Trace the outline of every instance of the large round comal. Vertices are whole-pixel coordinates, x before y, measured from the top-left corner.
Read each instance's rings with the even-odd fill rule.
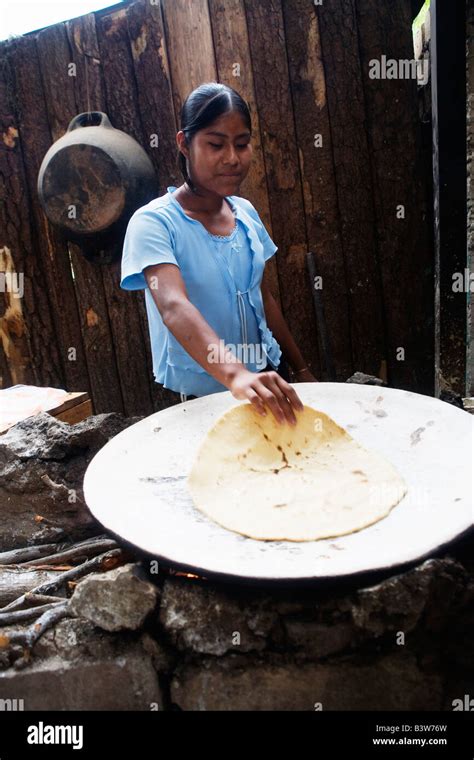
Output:
[[[171,567],[198,574],[253,583],[294,584],[397,568],[429,556],[473,527],[473,419],[470,414],[436,398],[404,390],[346,383],[299,383],[294,386],[306,407],[300,432],[288,426],[273,429],[268,447],[262,442],[271,418],[249,428],[243,420],[251,421],[247,401],[239,402],[228,391],[186,401],[158,412],[125,429],[106,444],[90,462],[84,478],[84,495],[91,512],[107,529]],[[289,453],[302,433],[307,457],[306,465],[299,470],[297,449]],[[303,513],[286,523],[284,509]],[[270,482],[282,482],[281,490],[275,490]],[[279,472],[269,475],[269,464]],[[250,468],[242,463],[250,456]]]

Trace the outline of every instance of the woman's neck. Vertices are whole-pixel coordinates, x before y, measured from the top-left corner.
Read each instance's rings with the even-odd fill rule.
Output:
[[[189,189],[188,185],[185,183],[176,190],[175,194],[188,210],[205,215],[214,216],[220,214],[225,208],[225,198],[214,193],[203,192],[198,189],[198,194],[194,193]]]

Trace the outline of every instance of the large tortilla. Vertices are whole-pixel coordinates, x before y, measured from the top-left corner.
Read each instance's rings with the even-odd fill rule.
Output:
[[[286,423],[279,425],[270,411],[262,418],[249,403],[235,406],[218,419],[201,444],[187,482],[195,506],[213,520],[225,528],[255,539],[307,541],[343,535],[362,529],[385,517],[407,492],[406,484],[393,466],[376,452],[365,449],[327,415],[308,406],[296,411],[297,423],[294,427]]]

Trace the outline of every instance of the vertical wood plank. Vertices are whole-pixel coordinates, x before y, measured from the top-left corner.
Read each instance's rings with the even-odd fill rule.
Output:
[[[32,249],[32,238],[28,215],[28,204],[21,187],[24,183],[20,139],[16,115],[14,111],[14,77],[5,44],[0,61],[0,131],[2,139],[0,154],[0,387],[5,388],[18,383],[35,383],[34,363],[27,333],[28,315],[27,305],[23,296],[25,284],[31,294],[30,279],[35,273],[29,269],[25,252]],[[34,293],[31,306],[35,306]]]
[[[468,173],[467,182],[467,266],[471,280],[474,276],[474,7],[471,3],[467,8],[466,28],[467,54],[467,116],[466,120],[467,142],[467,169]],[[467,346],[466,369],[466,396],[474,397],[474,295],[470,290],[467,294]]]
[[[174,111],[167,49],[160,6],[148,3],[136,2],[128,6],[127,13],[128,30],[137,97],[137,109],[140,114],[144,141],[143,145],[153,163],[159,182],[159,193],[165,194],[167,186],[180,184],[182,180],[177,161],[177,148],[175,136],[177,131],[177,124]],[[157,138],[156,148],[153,139],[156,134]]]
[[[354,371],[350,333],[350,314],[338,206],[338,200],[327,98],[325,73],[323,63],[318,19],[314,5],[308,4],[306,0],[284,0],[283,7],[295,122],[296,137],[303,191],[304,212],[310,250],[315,252],[318,265],[318,275],[322,277],[321,297],[328,336],[329,348],[335,368],[336,380],[346,380]],[[323,372],[321,379],[327,379]]]
[[[158,179],[157,195],[163,195],[168,185],[180,185],[182,180],[177,161],[176,134],[177,130],[170,78],[168,55],[160,4],[134,3],[127,8],[128,32],[134,76],[136,84],[137,107],[140,113],[143,138],[142,144],[153,163]],[[153,397],[155,410],[164,408],[179,401],[179,395],[154,382]],[[148,371],[152,378],[152,360],[145,303],[142,293],[139,293],[143,328],[147,347]]]
[[[466,7],[464,3],[448,6],[438,0],[431,0],[431,42],[432,108],[434,158],[433,162],[435,225],[435,287],[436,309],[435,342],[435,395],[440,396],[443,389],[466,395],[466,323],[469,283],[465,282],[467,243],[466,205],[467,201],[466,176],[466,130],[465,109],[466,63],[465,53]],[[454,290],[455,278],[461,276],[462,288]]]
[[[31,279],[31,294],[37,302],[34,312],[28,319],[28,332],[37,369],[37,382],[42,385],[62,386],[69,391],[80,391],[91,392],[71,271],[65,244],[48,222],[41,208],[37,192],[37,177],[42,160],[51,142],[44,92],[37,53],[36,36],[28,35],[17,39],[12,51],[12,63],[15,73],[18,108],[18,122],[24,166],[24,178],[21,184],[34,232],[34,248],[27,250],[28,265],[35,266],[34,275]],[[76,349],[76,360],[70,360],[70,347]]]
[[[252,122],[252,160],[249,172],[241,187],[241,194],[255,206],[271,237],[273,237],[264,160],[261,141],[258,111],[256,106],[253,75],[244,5],[243,0],[227,0],[224,6],[220,0],[209,0],[210,17],[215,56],[219,81],[237,90],[249,106]],[[277,261],[280,255],[280,250],[267,264],[265,272],[274,297],[281,303]]]
[[[79,308],[80,321],[95,413],[102,413],[112,411],[123,412],[124,408],[112,337],[107,312],[107,307],[101,275],[96,266],[85,259],[76,245],[69,244],[72,269],[74,274],[75,294]],[[48,82],[46,97],[47,110],[53,141],[59,139],[66,131],[69,122],[78,111],[75,96],[75,85],[77,74],[70,65],[74,63],[68,42],[65,25],[61,24],[47,28],[38,34],[37,41],[40,68],[43,80]],[[63,252],[65,259],[67,255],[67,248]]]
[[[217,81],[217,75],[207,0],[195,0],[191,3],[187,0],[162,0],[163,23],[168,53],[169,68],[176,120],[179,129],[181,107],[188,94],[195,88],[204,82]]]
[[[354,0],[333,0],[317,7],[321,38],[334,160],[343,247],[349,296],[352,351],[355,370],[385,378],[387,360],[380,270],[377,259],[374,229],[374,194],[370,166],[370,155],[366,131],[366,114]]]
[[[423,157],[421,127],[419,120],[416,79],[379,79],[368,76],[372,61],[380,61],[382,55],[398,60],[412,60],[414,56],[411,23],[411,2],[407,0],[394,0],[387,6],[381,6],[377,0],[357,0],[357,13],[364,87],[375,206],[378,255],[381,269],[386,327],[388,372],[391,385],[432,395],[434,388],[434,317],[433,244],[428,208],[427,185]]]
[[[103,317],[109,325],[120,388],[123,400],[124,413],[129,416],[149,414],[153,412],[152,389],[153,380],[147,356],[147,347],[148,336],[144,334],[139,302],[141,294],[124,292],[120,287],[120,260],[110,264],[90,265],[87,270],[100,281],[103,294],[104,313]],[[66,28],[70,46],[72,59],[77,67],[77,76],[75,80],[75,95],[78,111],[99,110],[106,112],[115,128],[122,128],[115,121],[115,112],[111,113],[105,94],[104,71],[97,35],[94,14],[89,14],[66,23]],[[123,238],[123,234],[116,241],[116,245],[121,249]],[[111,77],[115,76],[115,71],[111,71]]]
[[[308,248],[301,183],[296,142],[293,106],[291,99],[286,45],[281,4],[272,0],[263,0],[257,3],[245,0],[245,6],[254,79],[256,103],[259,115],[261,134],[269,192],[272,227],[280,249],[278,265],[284,314],[294,338],[309,365],[317,377],[320,373],[320,368],[316,322],[312,302],[312,294],[306,267],[306,255]]]

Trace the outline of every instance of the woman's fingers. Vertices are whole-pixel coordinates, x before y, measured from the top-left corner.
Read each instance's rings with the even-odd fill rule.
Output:
[[[266,412],[265,407],[263,402],[255,390],[249,389],[247,396],[248,400],[251,402],[255,409],[260,415],[265,416]]]
[[[275,372],[271,372],[265,373],[260,373],[259,380],[254,386],[254,388],[264,403],[268,405],[278,422],[282,424],[286,420],[291,424],[296,424],[296,418],[292,406],[299,409],[304,408],[297,394],[285,380]]]
[[[255,373],[243,369],[234,379],[231,384],[230,389],[235,398],[240,399],[246,398],[251,402],[255,410],[260,414],[265,415],[268,406],[278,423],[287,422],[293,425],[297,422],[294,410],[303,410],[303,405],[295,390],[275,371]]]
[[[293,425],[296,424],[296,418],[288,400],[278,385],[277,381],[273,379],[269,379],[270,385],[269,391],[273,394],[273,398],[269,403],[274,404],[274,406],[277,410],[279,422],[284,422],[286,420]]]
[[[289,400],[293,407],[299,410],[303,410],[304,406],[303,403],[294,388],[288,383],[277,373],[276,380],[283,392]]]
[[[285,420],[285,416],[284,412],[279,403],[275,395],[271,390],[264,386],[261,390],[257,390],[260,396],[268,407],[269,407],[278,423],[282,424]]]

